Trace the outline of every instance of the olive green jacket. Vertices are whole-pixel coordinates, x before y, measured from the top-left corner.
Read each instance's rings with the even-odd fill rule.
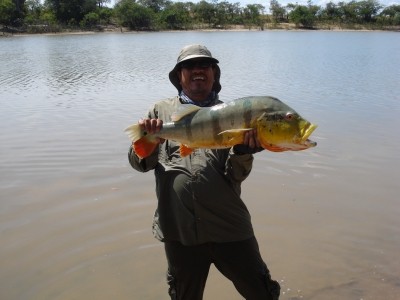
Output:
[[[236,155],[232,149],[197,149],[190,155],[182,158],[179,153],[179,144],[170,140],[166,140],[148,157],[141,159],[136,155],[131,147],[129,151],[129,161],[133,168],[141,172],[154,170],[156,182],[156,193],[158,200],[158,206],[154,216],[153,231],[156,238],[163,241],[178,241],[185,245],[195,245],[210,242],[227,242],[244,240],[254,236],[250,215],[240,196],[241,192],[241,182],[246,179],[252,168],[253,158],[251,154]],[[147,117],[161,119],[165,122],[171,121],[170,117],[180,104],[179,96],[161,101],[155,104],[149,112]],[[216,99],[214,105],[222,102]]]

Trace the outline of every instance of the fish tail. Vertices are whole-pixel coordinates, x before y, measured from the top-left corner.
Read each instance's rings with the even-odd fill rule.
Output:
[[[139,124],[133,124],[128,127],[124,130],[132,141],[133,143],[133,148],[135,152],[138,157],[143,158],[148,157],[155,149],[159,143],[154,135],[150,135],[145,132]]]
[[[145,132],[144,132],[139,124],[135,124],[131,125],[124,130],[132,141],[135,142],[141,138],[145,135]]]

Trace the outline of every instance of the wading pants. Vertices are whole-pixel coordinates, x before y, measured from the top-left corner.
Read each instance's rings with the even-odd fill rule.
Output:
[[[275,300],[279,298],[280,290],[279,283],[271,279],[269,271],[260,254],[258,244],[254,237],[245,241],[224,243],[209,243],[193,246],[184,246],[178,242],[165,242],[165,249],[169,267],[167,275],[167,279],[169,286],[169,294],[172,300],[201,300],[202,298],[210,266],[213,263],[220,272],[227,278],[232,281],[238,292],[247,300]]]

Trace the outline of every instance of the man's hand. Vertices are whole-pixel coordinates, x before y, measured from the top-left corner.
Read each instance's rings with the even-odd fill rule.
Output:
[[[140,119],[138,123],[147,133],[148,134],[155,134],[159,132],[162,129],[163,121],[159,119],[152,119],[146,118],[148,119]]]
[[[138,123],[142,128],[142,129],[146,131],[147,134],[157,134],[161,130],[163,125],[163,121],[160,119],[153,119],[148,118],[144,119],[140,119],[138,122]],[[165,140],[166,139],[158,138],[158,142],[162,144]]]
[[[264,150],[259,141],[257,138],[257,134],[256,129],[252,129],[254,130],[247,131],[244,136],[244,139],[243,144],[236,145],[233,147],[234,153],[239,155],[246,154],[253,154],[261,151]]]

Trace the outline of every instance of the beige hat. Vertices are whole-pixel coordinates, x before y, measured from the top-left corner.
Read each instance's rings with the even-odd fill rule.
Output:
[[[198,58],[205,58],[209,59],[215,63],[215,67],[216,71],[214,80],[215,80],[212,90],[217,93],[221,90],[220,79],[221,72],[219,66],[216,64],[220,62],[211,56],[211,52],[204,46],[196,44],[192,45],[188,45],[182,48],[178,57],[177,62],[175,66],[169,74],[169,78],[171,82],[178,90],[180,92],[182,91],[182,87],[181,87],[179,78],[177,74],[177,70],[178,71],[182,62],[185,61]]]

